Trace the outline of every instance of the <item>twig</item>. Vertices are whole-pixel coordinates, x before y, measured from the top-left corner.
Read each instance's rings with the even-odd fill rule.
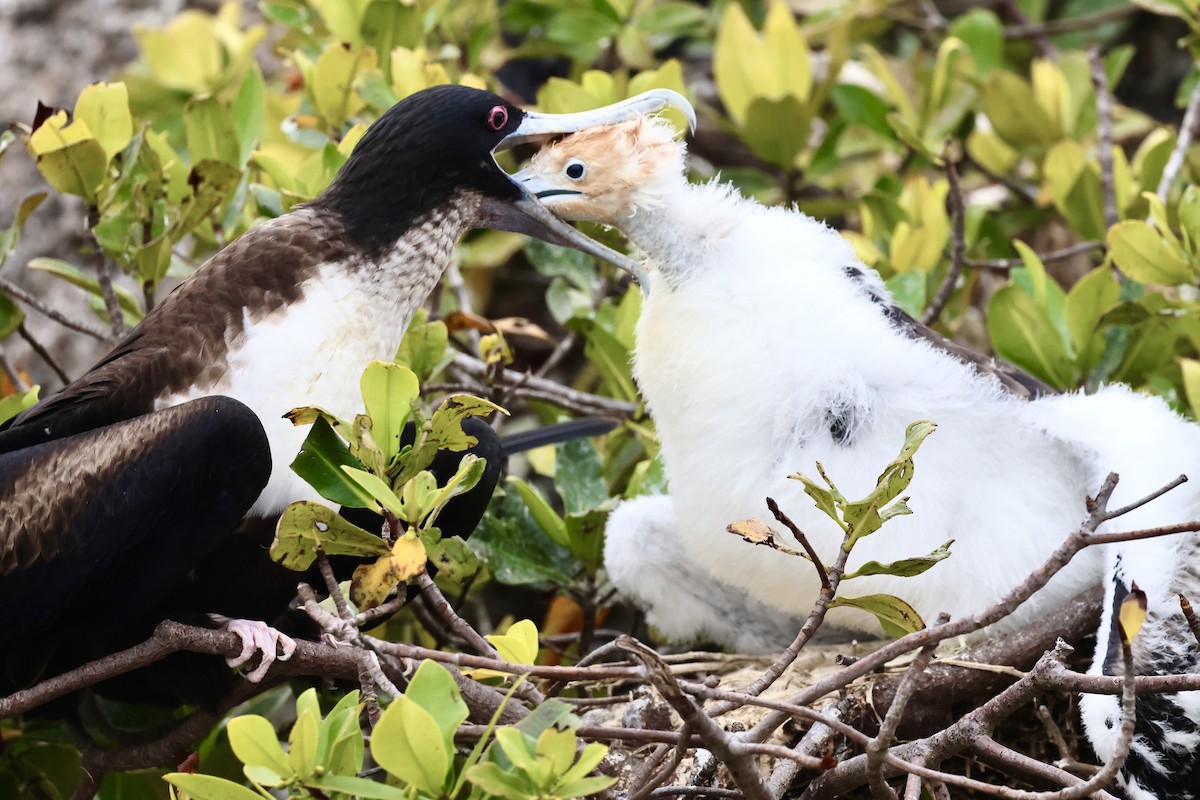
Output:
[[[828,570],[824,584],[812,610],[793,641],[768,668],[763,674],[744,690],[743,695],[754,697],[759,695],[772,685],[795,660],[803,648],[822,623],[830,602],[834,599],[851,550],[843,543],[839,549],[834,563]],[[709,709],[709,715],[715,717],[737,708],[739,704],[733,701],[724,701]],[[814,564],[820,564],[819,559],[814,559]]]
[[[822,589],[827,590],[831,589],[829,577],[820,558],[805,535],[795,524],[779,507],[776,501],[768,496],[766,502],[769,509],[778,521],[789,529],[794,537],[800,544],[808,555],[817,572]]]
[[[1194,611],[1188,598],[1180,593],[1179,599],[1182,612],[1194,637],[1196,638],[1198,643],[1200,643],[1200,621]]]
[[[418,585],[421,591],[436,613],[450,626],[451,630],[463,639],[479,654],[492,658],[501,658],[495,648],[454,611],[449,602],[428,573],[422,573],[418,579]]]
[[[881,768],[892,739],[895,735],[905,708],[915,691],[917,679],[928,666],[938,643],[932,643],[924,646],[917,654],[906,671],[891,706],[888,710],[877,734],[866,747],[867,763],[867,775],[872,795],[878,800],[896,800],[896,793],[884,780]],[[943,613],[937,618],[936,625],[946,624],[950,618],[948,614]]]
[[[749,800],[773,800],[771,793],[748,752],[737,750],[734,741],[684,693],[667,666],[654,651],[630,637],[621,637],[618,641],[622,648],[643,664],[643,675],[657,690],[679,715],[685,727],[694,730],[705,746],[726,766],[735,784]]]
[[[454,296],[459,310],[468,315],[474,315],[468,292],[457,259],[452,259],[449,266],[444,274],[444,281]],[[467,331],[468,338],[476,352],[478,352],[480,339],[480,331],[468,326]]]
[[[106,311],[109,316],[113,340],[119,340],[129,333],[130,329],[125,322],[124,318],[115,289],[112,272],[112,266],[98,242],[94,243],[97,249],[96,270],[97,277],[102,296],[105,302]]]
[[[905,636],[860,659],[844,669],[813,684],[789,700],[796,705],[806,705],[831,692],[838,690],[890,660],[927,644],[973,632],[1003,619],[1040,589],[1081,550],[1093,545],[1200,529],[1199,523],[1118,534],[1095,534],[1096,527],[1112,518],[1107,511],[1107,504],[1117,484],[1118,476],[1111,472],[1094,499],[1089,502],[1089,517],[1049,557],[1045,562],[1000,600],[980,612],[940,625],[935,625]],[[747,734],[747,738],[762,741],[785,720],[786,716],[776,713],[764,718]],[[1157,493],[1119,511],[1125,513],[1157,497]]]
[[[26,392],[30,387],[29,385],[10,361],[2,345],[0,345],[0,368],[8,377],[16,391],[20,393]]]
[[[1028,675],[949,727],[931,737],[893,750],[887,761],[894,771],[906,762],[896,763],[891,759],[923,751],[927,757],[943,758],[961,751],[990,733],[992,727],[1029,701],[1043,683],[1054,683],[1059,674],[1066,671],[1064,661],[1072,649],[1062,641],[1044,656]],[[905,771],[914,772],[922,777],[1013,800],[1074,800],[1094,794],[1112,781],[1124,760],[1133,734],[1135,693],[1131,664],[1131,652],[1126,647],[1128,671],[1122,681],[1122,739],[1109,762],[1091,778],[1055,792],[1029,792],[991,784],[965,777],[933,770],[910,763],[902,767]],[[804,798],[835,796],[853,786],[861,785],[866,780],[867,756],[862,755],[841,763],[814,782],[805,793]]]
[[[84,334],[103,342],[109,343],[113,340],[108,333],[97,327],[70,318],[45,304],[40,300],[19,286],[6,279],[0,279],[0,290],[52,320],[67,328]]]
[[[981,736],[973,742],[971,748],[979,758],[989,764],[1003,769],[1008,772],[1022,775],[1043,781],[1053,786],[1073,786],[1083,783],[1082,779],[1055,766],[1047,764],[1001,745],[989,736]]]
[[[1155,500],[1185,483],[1188,482],[1188,476],[1181,474],[1173,480],[1145,496],[1127,505],[1105,514],[1104,521],[1110,520],[1122,516]]]
[[[1131,3],[1091,14],[1040,23],[1032,23],[1008,26],[1003,29],[1004,37],[1009,39],[1032,38],[1095,28],[1121,19],[1139,11],[1136,4]]]
[[[64,385],[70,384],[70,378],[62,367],[47,349],[35,338],[22,320],[17,329],[18,334],[29,346],[50,368]]]
[[[680,738],[672,752],[671,758],[663,768],[643,782],[636,790],[628,794],[626,800],[644,800],[653,795],[654,790],[671,778],[682,761],[687,749],[687,744],[693,729],[685,722],[680,731]]]
[[[1044,264],[1067,259],[1097,249],[1104,249],[1105,242],[1090,240],[1082,242],[1054,251],[1037,255]],[[1022,267],[1025,262],[1020,258],[994,259],[978,259],[964,258],[966,266],[979,269],[1005,270]]]
[[[729,789],[717,787],[693,786],[669,786],[656,789],[650,794],[651,798],[683,796],[697,796],[721,798],[731,798],[739,800],[746,796],[736,789]]]
[[[1174,147],[1165,166],[1156,190],[1158,197],[1165,202],[1172,186],[1183,165],[1186,153],[1193,139],[1200,134],[1200,82],[1192,90]]]
[[[373,730],[382,714],[375,688],[375,675],[382,676],[382,670],[374,653],[362,649],[360,657],[359,681],[361,694],[367,714],[369,728]],[[343,593],[329,561],[319,544],[317,550],[317,564],[329,594],[333,601],[338,613],[338,617],[357,633],[355,618]],[[388,682],[388,690],[392,697],[396,697],[395,687]]]
[[[1113,101],[1104,64],[1098,47],[1091,47],[1088,52],[1094,89],[1097,124],[1101,191],[1103,200],[1105,226],[1106,230],[1115,225],[1119,220],[1118,210],[1116,205],[1115,188],[1113,173]]]
[[[961,188],[959,183],[957,169],[949,146],[944,156],[952,223],[952,242],[951,263],[937,293],[921,317],[922,324],[930,325],[937,319],[952,295],[964,266],[965,250],[965,212]]]
[[[1016,24],[1013,28],[1022,31],[1023,35],[1015,38],[1030,38],[1041,57],[1055,61],[1059,60],[1059,51],[1050,38],[1045,25],[1032,23],[1029,18],[1015,0],[1000,0],[996,4],[997,10],[1002,10],[1006,16]]]
[[[583,414],[599,414],[623,418],[633,416],[639,410],[636,404],[570,389],[550,380],[505,369],[496,376],[496,384],[516,389],[518,394],[544,400],[563,408]],[[452,362],[453,368],[481,382],[486,382],[488,373],[484,361],[458,353]]]

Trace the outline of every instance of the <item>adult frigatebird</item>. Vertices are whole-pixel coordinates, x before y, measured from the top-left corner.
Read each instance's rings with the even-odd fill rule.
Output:
[[[201,563],[241,525],[277,515],[288,503],[318,495],[288,468],[306,433],[282,417],[292,407],[315,404],[345,418],[361,411],[357,377],[369,359],[392,357],[412,316],[450,262],[456,241],[468,228],[483,227],[522,232],[620,263],[622,257],[556,220],[497,166],[492,152],[535,137],[605,124],[687,102],[673,92],[655,91],[594,111],[562,116],[526,112],[490,92],[442,85],[416,93],[392,107],[368,130],[329,188],[315,200],[249,231],[205,263],[92,369],[58,393],[20,415],[0,436],[0,647],[11,686],[67,664],[54,655],[65,642],[77,653],[74,663],[140,638],[168,612],[163,603],[206,566],[215,590],[226,567]],[[278,635],[259,624],[232,628],[262,651],[264,666],[274,657]],[[230,597],[224,607],[191,609],[235,616],[261,600]]]

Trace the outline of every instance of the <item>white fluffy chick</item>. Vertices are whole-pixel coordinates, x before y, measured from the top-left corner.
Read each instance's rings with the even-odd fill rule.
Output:
[[[895,518],[855,547],[848,567],[924,554],[953,539],[952,556],[918,577],[866,576],[842,585],[843,595],[896,594],[929,620],[944,611],[958,618],[994,603],[1042,563],[1085,516],[1085,501],[1113,470],[1122,476],[1110,508],[1130,503],[1184,473],[1196,479],[1107,526],[1127,530],[1200,518],[1200,427],[1181,419],[1160,400],[1117,385],[1092,394],[1055,395],[1035,380],[953,344],[903,313],[838,232],[795,210],[765,207],[717,181],[694,186],[686,180],[685,147],[662,121],[643,120],[577,134],[544,149],[518,179],[563,219],[598,221],[618,228],[643,252],[646,298],[637,329],[635,376],[657,426],[668,480],[673,529],[650,499],[616,512],[607,530],[605,563],[617,587],[643,605],[666,635],[691,636],[697,620],[729,614],[719,600],[698,611],[704,596],[690,570],[678,578],[669,558],[656,561],[656,538],[675,535],[682,550],[718,580],[786,613],[805,615],[819,592],[812,565],[767,548],[750,546],[724,529],[734,520],[769,517],[763,499],[774,496],[826,560],[832,561],[843,534],[786,475],[799,470],[811,475],[818,460],[847,498],[862,497],[872,489],[881,468],[897,454],[907,424],[927,418],[939,426],[916,455],[916,476],[906,493],[914,514]],[[988,633],[1018,628],[1103,579],[1107,594],[1094,672],[1112,673],[1121,663],[1105,651],[1115,624],[1110,613],[1134,580],[1147,593],[1150,615],[1134,650],[1139,673],[1199,671],[1200,653],[1181,616],[1177,592],[1200,596],[1200,537],[1190,534],[1083,552],[1041,591]],[[1139,725],[1124,779],[1133,800],[1178,800],[1200,796],[1200,692],[1139,698]],[[1112,752],[1120,716],[1116,697],[1088,695],[1082,701],[1086,729],[1101,758]],[[873,617],[840,607],[828,617],[833,624],[877,632]]]

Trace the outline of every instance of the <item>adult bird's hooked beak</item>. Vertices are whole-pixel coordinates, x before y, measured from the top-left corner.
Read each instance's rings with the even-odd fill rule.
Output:
[[[678,93],[667,89],[654,89],[620,102],[599,108],[571,114],[546,114],[535,112],[525,112],[520,124],[499,142],[492,152],[500,152],[522,143],[544,137],[572,133],[593,127],[615,124],[640,116],[652,114],[667,107],[673,107],[684,113],[693,131],[696,124],[695,112],[688,100]],[[490,197],[484,198],[480,213],[486,214],[486,227],[531,235],[554,244],[572,247],[606,261],[637,276],[639,269],[635,261],[586,236],[570,225],[558,219],[533,196],[521,181],[510,177],[520,196],[514,201],[503,201]]]

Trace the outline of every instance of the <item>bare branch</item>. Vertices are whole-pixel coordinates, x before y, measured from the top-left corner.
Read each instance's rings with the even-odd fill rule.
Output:
[[[653,650],[629,637],[622,637],[617,640],[622,648],[643,664],[643,674],[680,716],[686,729],[694,730],[704,744],[728,769],[736,785],[749,800],[773,800],[771,793],[752,759],[748,754],[735,748],[735,742],[697,705],[682,690],[667,666]]]
[[[1192,90],[1174,147],[1165,166],[1156,190],[1158,197],[1165,202],[1172,186],[1183,165],[1185,157],[1193,139],[1200,133],[1200,82]]]
[[[19,286],[6,279],[0,279],[0,290],[34,310],[65,327],[84,334],[103,342],[108,343],[112,341],[110,335],[101,329],[90,324],[74,320],[45,304],[39,299]]]
[[[1039,259],[1045,264],[1068,259],[1081,254],[1106,247],[1103,242],[1090,240],[1082,242],[1054,251],[1038,254]],[[966,266],[979,269],[1004,270],[1022,267],[1025,262],[1020,258],[996,259],[979,259],[965,258]]]
[[[1188,598],[1180,593],[1179,599],[1182,612],[1194,637],[1196,638],[1198,643],[1200,643],[1200,621],[1194,611]]]
[[[932,643],[924,646],[917,654],[906,671],[890,707],[881,725],[878,733],[866,747],[868,780],[872,794],[878,800],[896,800],[896,792],[885,783],[881,769],[887,751],[899,725],[901,717],[916,688],[917,679],[928,666],[938,643]],[[936,625],[946,624],[950,618],[948,614],[943,613],[937,618]]]
[[[45,346],[33,336],[23,321],[18,326],[17,330],[18,334],[29,346],[50,368],[64,385],[70,383],[70,379],[66,372]]]
[[[937,293],[920,319],[923,324],[930,325],[937,319],[952,295],[964,265],[965,253],[965,210],[961,188],[951,146],[948,143],[944,157],[944,168],[948,184],[948,194],[952,223],[952,242],[951,263]]]
[[[827,591],[831,589],[829,577],[820,558],[805,535],[795,524],[779,507],[776,501],[768,496],[766,502],[769,509],[778,521],[789,529],[794,537],[804,549],[817,572],[822,589]]]
[[[1093,47],[1089,51],[1092,81],[1094,88],[1098,138],[1098,156],[1100,171],[1101,192],[1103,200],[1105,227],[1110,228],[1120,220],[1116,203],[1113,170],[1113,99],[1109,86],[1104,64],[1098,47]]]
[[[496,376],[496,384],[514,390],[515,394],[545,401],[579,414],[608,415],[622,418],[634,416],[639,408],[635,404],[571,389],[550,380],[505,369]],[[488,370],[483,361],[460,353],[453,358],[452,368],[485,384],[488,379]]]

